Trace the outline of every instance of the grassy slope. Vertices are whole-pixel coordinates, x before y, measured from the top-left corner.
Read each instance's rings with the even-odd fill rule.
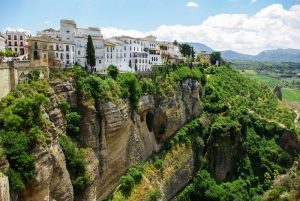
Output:
[[[276,78],[265,75],[261,75],[257,74],[257,72],[253,70],[243,70],[245,71],[240,71],[241,74],[251,79],[256,80],[267,85],[269,85],[273,86],[273,85],[282,81],[290,83],[296,80],[294,79],[296,78]],[[300,89],[283,88],[282,91],[283,98],[287,103],[287,104],[291,103],[294,105],[293,108],[300,108]]]

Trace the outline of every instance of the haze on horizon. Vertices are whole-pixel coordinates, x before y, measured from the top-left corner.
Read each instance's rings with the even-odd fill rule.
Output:
[[[79,27],[100,27],[105,38],[120,35],[127,35],[135,37],[143,37],[150,34],[156,36],[160,40],[190,42],[199,42],[207,45],[216,50],[232,50],[243,53],[252,54],[256,54],[264,50],[282,48],[289,48],[300,49],[300,0],[197,0],[193,1],[183,0],[113,0],[109,1],[101,0],[75,0],[71,2],[66,0],[18,0],[13,6],[10,0],[1,0],[2,16],[10,16],[6,18],[1,18],[0,28],[1,32],[11,29],[17,29],[26,30],[34,35],[36,31],[48,28],[59,28],[59,19],[71,19],[76,21]],[[11,15],[12,7],[15,15]]]

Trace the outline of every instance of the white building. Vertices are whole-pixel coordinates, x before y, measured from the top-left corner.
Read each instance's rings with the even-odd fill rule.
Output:
[[[106,40],[104,40],[100,29],[91,27],[86,29],[78,28],[75,22],[71,20],[60,20],[60,30],[48,29],[38,32],[37,35],[68,42],[71,44],[75,45],[75,62],[83,66],[87,66],[86,56],[87,41],[89,34],[92,38],[95,50],[96,62],[96,71],[101,72],[105,70],[110,65],[115,65],[122,71],[150,71],[153,65],[160,65],[164,62],[165,58],[171,58],[164,55],[177,55],[180,50],[170,44],[165,45],[167,50],[162,50],[155,37],[153,36],[149,36],[145,38],[136,38],[125,36],[114,37]]]
[[[0,51],[4,51],[6,46],[5,42],[5,38],[0,32]]]
[[[16,52],[20,55],[28,55],[28,45],[27,41],[29,34],[25,32],[15,31],[7,31],[6,34],[6,47],[11,50]]]

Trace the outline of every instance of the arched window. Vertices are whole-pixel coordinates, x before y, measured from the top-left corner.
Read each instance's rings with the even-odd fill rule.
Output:
[[[34,60],[39,60],[39,55],[37,51],[34,51]]]
[[[35,49],[38,49],[38,46],[36,41],[35,44]]]

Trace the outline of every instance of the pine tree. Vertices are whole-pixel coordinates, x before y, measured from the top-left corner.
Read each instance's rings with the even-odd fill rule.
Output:
[[[88,35],[88,39],[87,44],[86,54],[87,62],[88,66],[90,66],[92,72],[94,72],[94,68],[96,64],[95,51],[92,39],[90,35]]]

